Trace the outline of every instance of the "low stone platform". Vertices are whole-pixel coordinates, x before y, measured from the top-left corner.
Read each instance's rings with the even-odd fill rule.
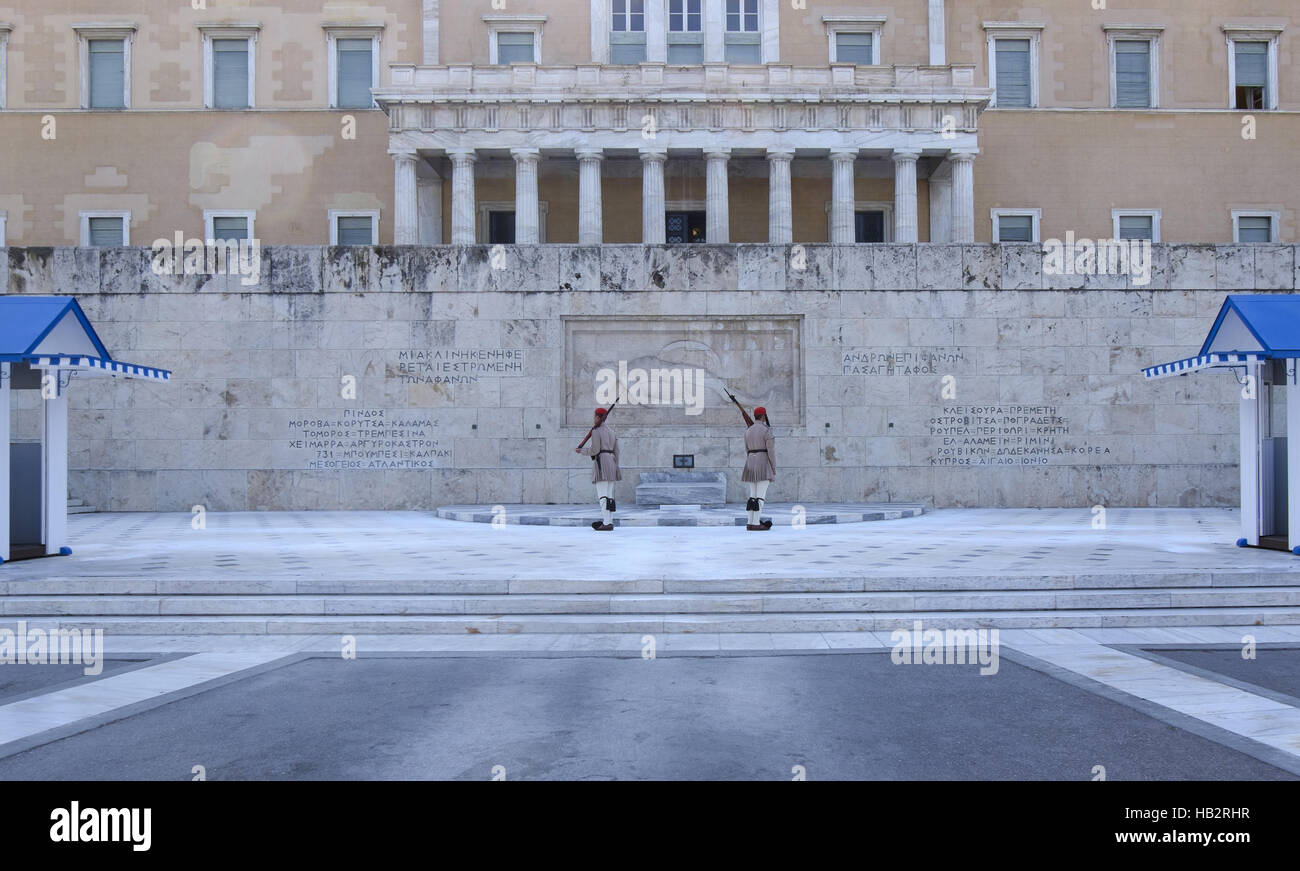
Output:
[[[761,516],[779,526],[794,526],[797,519],[808,525],[857,523],[917,517],[926,512],[925,505],[918,503],[819,503],[813,504],[769,503]],[[596,505],[538,505],[518,504],[501,506],[481,505],[445,506],[436,510],[437,516],[443,519],[482,523],[502,522],[519,525],[582,527],[602,518]],[[746,526],[747,518],[744,504],[729,504],[719,507],[670,505],[660,507],[620,505],[615,514],[614,526],[647,527]]]

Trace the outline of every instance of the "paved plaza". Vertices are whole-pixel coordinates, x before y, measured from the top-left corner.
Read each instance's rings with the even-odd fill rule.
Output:
[[[1268,779],[1300,777],[1300,617],[1296,617],[1300,565],[1287,553],[1235,547],[1236,512],[1216,509],[1115,509],[1097,529],[1088,510],[947,510],[879,522],[780,527],[760,536],[729,528],[629,527],[603,536],[578,528],[459,522],[424,512],[210,513],[200,529],[188,514],[103,514],[72,517],[73,556],[7,564],[0,568],[1,625],[104,627],[103,672],[89,676],[70,665],[0,665],[0,778],[188,779],[197,764],[213,779],[276,778],[636,779],[641,778],[874,779],[1092,779],[1101,765],[1109,779]],[[822,614],[711,613],[745,606],[744,594],[717,590],[750,589],[765,608],[835,608],[836,596],[902,595],[904,602],[933,608],[947,594],[946,624],[997,628],[998,666],[895,664],[899,640],[890,630],[745,631],[744,619],[818,617]],[[412,631],[375,631],[373,620],[329,611],[333,602],[353,601],[408,614],[416,599],[480,609],[598,602],[601,611],[616,610],[621,597],[627,609],[661,606],[659,628],[602,631],[596,615],[564,614],[508,630],[423,629],[418,617]],[[248,608],[324,602],[325,622],[278,633],[290,616],[230,635],[194,616],[167,618],[201,602],[249,603]],[[1052,595],[1065,618],[1035,628],[987,616],[984,599]],[[1249,608],[1177,607],[1181,594],[1205,605],[1237,595],[1259,600]],[[1145,608],[1105,611],[1104,594],[1144,597]],[[693,609],[699,622],[667,627],[671,611]],[[157,625],[122,615],[129,606],[152,609]],[[934,626],[937,612],[914,613]]]
[[[1207,573],[1236,576],[1243,584],[1260,575],[1300,573],[1300,558],[1281,552],[1235,547],[1239,526],[1235,509],[1110,509],[1100,529],[1091,509],[943,509],[886,522],[778,527],[759,535],[732,528],[628,528],[601,535],[588,529],[466,523],[436,518],[432,512],[254,512],[206,514],[200,529],[190,514],[95,514],[70,517],[71,557],[6,564],[0,574],[9,594],[21,593],[27,581],[129,577],[146,584],[214,578],[230,581],[254,578],[273,584],[278,580],[411,578],[556,579],[593,586],[607,580],[692,580],[910,576],[940,579],[951,575],[1066,576]]]

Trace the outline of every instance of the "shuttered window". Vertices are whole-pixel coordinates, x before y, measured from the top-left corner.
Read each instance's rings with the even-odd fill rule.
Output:
[[[212,44],[213,105],[217,108],[249,108],[249,39],[213,39]]]
[[[667,63],[675,65],[697,65],[703,63],[703,43],[670,43],[667,48]]]
[[[1119,238],[1123,240],[1154,240],[1154,217],[1147,215],[1120,215],[1119,220]]]
[[[1151,43],[1147,40],[1115,40],[1115,53],[1116,106],[1124,108],[1146,108],[1151,106]]]
[[[88,222],[88,235],[87,244],[92,247],[116,247],[124,245],[124,219],[120,217],[89,217]]]
[[[357,38],[341,38],[336,41],[337,51],[337,88],[338,106],[342,108],[371,108],[372,102],[371,89],[373,85],[373,61],[374,43],[373,39]]]
[[[1272,218],[1268,216],[1239,216],[1238,221],[1238,243],[1269,243],[1273,241],[1272,226]]]
[[[836,50],[835,61],[839,63],[852,63],[860,65],[873,65],[873,33],[839,32],[835,34]]]
[[[89,71],[89,108],[125,108],[125,41],[121,39],[90,39],[88,43]]]
[[[1268,42],[1234,41],[1235,69],[1236,108],[1241,109],[1260,110],[1265,109],[1269,106],[1268,83]]]
[[[508,65],[512,63],[535,63],[534,42],[534,34],[530,32],[502,32],[497,34],[498,56],[498,63],[502,65]]]
[[[212,221],[212,238],[217,241],[244,240],[248,238],[248,218],[240,216],[213,216]]]
[[[366,246],[376,244],[373,227],[374,223],[372,218],[368,216],[338,216],[337,220],[337,245],[361,245]]]
[[[998,216],[998,242],[1033,242],[1033,217],[1029,215],[1004,215]]]
[[[1032,105],[1030,40],[1026,39],[997,39],[995,43],[995,59],[996,103],[998,107],[1028,107]]]

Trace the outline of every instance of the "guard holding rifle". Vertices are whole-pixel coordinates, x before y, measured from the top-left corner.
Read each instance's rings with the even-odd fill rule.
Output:
[[[774,438],[765,407],[755,407],[753,420],[734,396],[728,390],[727,395],[740,410],[747,426],[745,436],[746,460],[741,480],[749,485],[749,498],[746,506],[748,514],[747,531],[766,531],[771,529],[773,521],[761,519],[761,511],[769,484],[775,475]]]
[[[593,426],[583,441],[574,451],[580,453],[584,452],[593,459],[592,481],[596,486],[598,499],[603,513],[603,519],[592,523],[592,528],[598,531],[613,531],[613,514],[616,509],[614,494],[615,483],[621,479],[618,457],[618,439],[612,428],[604,423],[611,409],[596,408]]]

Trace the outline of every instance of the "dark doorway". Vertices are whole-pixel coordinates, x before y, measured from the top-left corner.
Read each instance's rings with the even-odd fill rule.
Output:
[[[702,243],[706,241],[706,213],[702,211],[681,211],[677,212],[668,212],[666,216],[666,241],[671,244],[676,243]]]
[[[859,243],[885,243],[885,214],[883,210],[867,210],[855,212],[855,241]]]
[[[515,220],[515,211],[490,211],[489,215],[488,244],[514,244],[516,239]]]

